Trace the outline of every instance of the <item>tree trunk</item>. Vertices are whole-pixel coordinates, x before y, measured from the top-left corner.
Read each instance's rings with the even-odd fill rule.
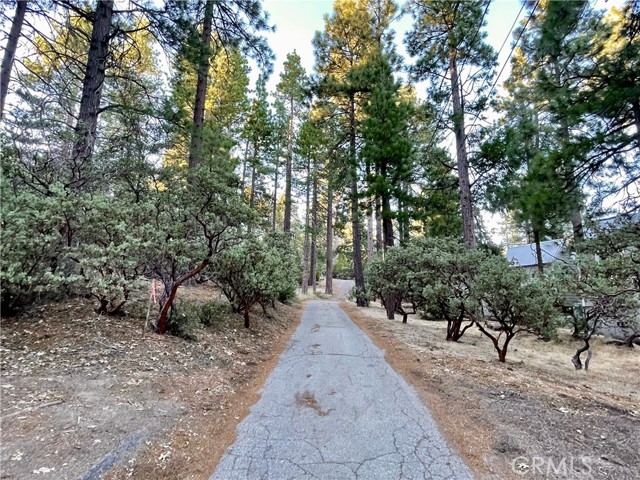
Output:
[[[317,274],[317,245],[318,223],[318,192],[317,169],[316,161],[314,161],[313,181],[312,190],[312,196],[311,241],[310,264],[310,279],[309,286],[311,286],[314,293],[316,292]]]
[[[359,198],[358,189],[356,146],[355,113],[355,96],[352,92],[349,97],[349,134],[350,146],[349,157],[351,163],[350,167],[351,185],[351,205],[353,248],[354,273],[356,290],[356,304],[361,307],[366,306],[364,275],[362,259],[361,244],[360,217],[358,202]]]
[[[640,101],[636,100],[632,102],[632,108],[634,117],[634,121],[636,132],[636,138],[637,148],[640,149]]]
[[[584,345],[576,351],[575,355],[573,356],[571,360],[576,370],[583,370],[582,360],[581,362],[581,356],[585,351],[589,352],[588,357],[590,360],[590,348],[589,339],[583,339]]]
[[[204,117],[206,94],[208,84],[209,66],[209,61],[211,54],[211,40],[213,17],[214,0],[206,0],[203,23],[200,50],[200,56],[198,60],[198,69],[194,110],[193,119],[193,128],[189,154],[188,165],[191,170],[196,167],[202,162],[202,149],[203,137]]]
[[[537,268],[540,275],[544,275],[544,268],[543,263],[541,246],[540,237],[540,233],[538,229],[534,227],[533,234],[535,245],[537,264]]]
[[[272,231],[275,232],[276,230],[277,202],[278,183],[279,167],[279,158],[276,158],[275,172],[274,179],[273,204],[272,202]],[[278,147],[277,151],[279,149],[279,145]]]
[[[375,202],[375,209],[376,231],[376,251],[380,253],[383,249],[382,221],[381,210],[381,206],[380,197],[376,195]]]
[[[5,47],[5,51],[1,66],[0,79],[0,120],[3,118],[5,101],[8,92],[11,74],[18,42],[21,33],[27,7],[27,1],[22,1],[18,0],[16,3],[16,8],[10,32]]]
[[[293,148],[294,126],[294,104],[293,95],[290,98],[290,114],[288,128],[288,140],[285,177],[285,201],[284,224],[283,230],[287,233],[291,231],[292,193],[292,170]]]
[[[305,205],[304,243],[303,244],[303,258],[302,289],[302,293],[305,294],[308,292],[309,274],[309,257],[310,253],[309,236],[310,200],[310,162],[307,160],[306,196]]]
[[[382,221],[383,239],[384,249],[386,252],[388,248],[394,246],[393,228],[393,224],[391,214],[390,200],[387,194],[382,194]]]
[[[507,347],[505,344],[501,350],[499,350],[499,362],[504,363],[506,362],[507,348]]]
[[[243,161],[242,171],[241,190],[241,194],[244,198],[244,193],[246,182],[247,173],[248,157],[250,141],[247,139],[245,147],[245,151]]]
[[[456,51],[452,44],[449,56],[449,65],[452,94],[454,123],[454,129],[456,144],[458,173],[464,242],[468,248],[475,248],[476,244],[469,175],[469,165],[467,155],[464,116],[464,112],[462,104],[457,66]]]
[[[580,243],[584,238],[582,218],[581,210],[582,206],[582,199],[580,187],[575,178],[574,171],[574,163],[573,158],[564,157],[563,166],[567,190],[566,194],[571,198],[570,220],[572,225],[574,243]],[[562,147],[565,148],[570,144],[570,133],[568,120],[565,114],[560,117],[560,138],[562,142]],[[556,85],[562,85],[563,81],[561,71],[556,57],[554,56],[551,61],[553,62]]]
[[[101,99],[105,76],[105,71],[111,37],[111,26],[113,14],[113,1],[107,0],[101,0],[97,2],[88,53],[79,112],[75,130],[76,137],[73,151],[72,168],[72,173],[69,186],[80,187],[88,182],[86,169],[91,160],[95,141]]]
[[[333,204],[333,189],[330,180],[329,182],[327,196],[326,244],[326,271],[325,290],[325,294],[332,295],[333,293],[332,285],[333,265]]]
[[[244,328],[250,328],[250,312],[251,306],[249,305],[245,305],[243,309],[244,324]]]
[[[249,201],[249,208],[252,213],[254,211],[255,201],[255,188],[256,180],[255,153],[254,149],[254,162],[251,168],[251,185]],[[250,235],[252,232],[252,223],[251,217],[248,221],[247,229],[247,233]]]
[[[373,217],[374,213],[372,208],[367,211],[367,261],[371,261],[373,259],[374,245],[374,219]]]
[[[401,242],[404,240],[405,236],[405,226],[403,220],[403,205],[402,201],[398,198],[398,232],[399,238]],[[384,224],[383,226],[383,233],[384,231]]]
[[[201,272],[210,262],[210,256],[214,253],[211,250],[208,257],[204,260],[195,268],[178,278],[171,286],[167,299],[163,305],[157,323],[156,329],[157,333],[162,334],[166,333],[166,329],[168,321],[168,315],[171,308],[179,287],[185,282]]]
[[[508,350],[508,347],[510,342],[515,335],[515,334],[507,330],[505,330],[506,336],[504,343],[501,348],[498,348],[499,360],[499,362],[504,363],[506,362],[506,358]]]
[[[466,331],[466,330],[470,328],[476,323],[472,318],[467,325],[463,329],[462,326],[465,319],[464,315],[465,311],[461,311],[457,317],[453,317],[447,318],[447,334],[446,339],[447,341],[458,342],[462,337]]]
[[[576,201],[580,202],[577,206],[572,209],[570,218],[572,225],[573,233],[573,237],[575,242],[580,242],[584,240],[584,235],[582,218],[581,209],[581,199],[577,198]],[[578,197],[580,196],[578,191]]]
[[[384,300],[385,300],[385,307],[387,318],[387,319],[392,320],[396,317],[394,315],[395,311],[397,302],[397,295],[393,293],[387,296]]]
[[[634,346],[635,341],[640,338],[640,332],[635,332],[629,336],[625,341],[626,346],[630,347],[628,348],[633,348]]]

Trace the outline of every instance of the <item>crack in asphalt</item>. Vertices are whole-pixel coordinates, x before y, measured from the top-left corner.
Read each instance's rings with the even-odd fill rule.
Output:
[[[237,428],[237,439],[224,455],[212,476],[211,480],[260,479],[278,480],[283,479],[357,480],[406,478],[411,479],[471,479],[472,475],[459,457],[448,447],[425,406],[421,403],[413,389],[386,362],[383,354],[334,302],[312,301],[306,307],[301,323],[264,386],[261,398]]]

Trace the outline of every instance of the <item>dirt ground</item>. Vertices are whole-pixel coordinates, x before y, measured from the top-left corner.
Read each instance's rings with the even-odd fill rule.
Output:
[[[3,319],[0,397],[2,421],[2,445],[0,449],[1,479],[191,479],[208,479],[221,455],[235,437],[235,427],[258,397],[258,392],[298,322],[301,308],[279,305],[271,318],[266,318],[255,308],[250,330],[242,328],[242,318],[227,310],[212,326],[198,330],[197,341],[189,341],[168,335],[142,334],[146,309],[142,309],[123,318],[111,318],[95,315],[91,301],[79,299],[68,303],[39,307],[16,319]],[[180,295],[193,301],[217,299],[221,295],[211,287],[184,288]]]
[[[530,336],[515,337],[506,364],[499,363],[493,345],[475,329],[470,329],[458,344],[445,341],[446,323],[425,321],[413,315],[409,317],[408,324],[387,320],[382,307],[358,308],[351,302],[343,302],[342,307],[351,317],[385,352],[388,360],[416,389],[430,409],[444,434],[480,478],[563,478],[567,479],[608,478],[619,480],[640,478],[640,349],[607,345],[602,339],[595,342],[589,371],[575,371],[569,360],[577,348],[567,333],[562,333],[558,341],[546,342]]]

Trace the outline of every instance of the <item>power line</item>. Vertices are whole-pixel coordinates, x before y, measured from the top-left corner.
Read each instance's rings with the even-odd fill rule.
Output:
[[[512,47],[510,52],[507,58],[503,64],[501,69],[494,81],[489,92],[488,96],[491,96],[500,78],[511,58],[520,40],[530,21],[533,17],[540,1],[541,0],[537,0],[525,22],[525,23]],[[476,124],[478,119],[477,116],[473,123],[469,129],[470,132]],[[466,139],[466,133],[465,136]]]
[[[444,108],[439,113],[433,133],[428,145],[427,150],[431,149],[436,136],[438,132],[438,129],[451,100],[452,92],[450,92],[447,98],[447,101]],[[480,31],[484,23],[485,16],[488,12],[489,7],[491,3],[491,0],[487,0],[486,5],[476,31],[470,43],[472,45]],[[447,67],[437,90],[441,89],[446,78],[447,74],[449,70],[449,65]],[[461,64],[460,73],[462,72],[466,58],[464,58]],[[456,11],[459,6],[460,2],[456,4]]]
[[[523,3],[510,28],[502,43],[500,48],[498,51],[496,58],[499,58],[501,53],[504,48],[512,33],[526,5]],[[473,75],[467,81],[471,80],[471,81],[475,80],[476,76],[482,71],[478,71]]]

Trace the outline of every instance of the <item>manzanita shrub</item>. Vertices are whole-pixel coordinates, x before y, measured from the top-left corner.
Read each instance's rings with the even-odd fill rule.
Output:
[[[250,238],[218,255],[212,265],[211,270],[212,279],[222,290],[237,312],[243,314],[245,327],[250,328],[250,312],[252,307],[258,303],[265,311],[267,305],[275,306],[275,301],[287,301],[295,297],[300,262],[289,234],[279,233],[272,233],[261,238]]]

